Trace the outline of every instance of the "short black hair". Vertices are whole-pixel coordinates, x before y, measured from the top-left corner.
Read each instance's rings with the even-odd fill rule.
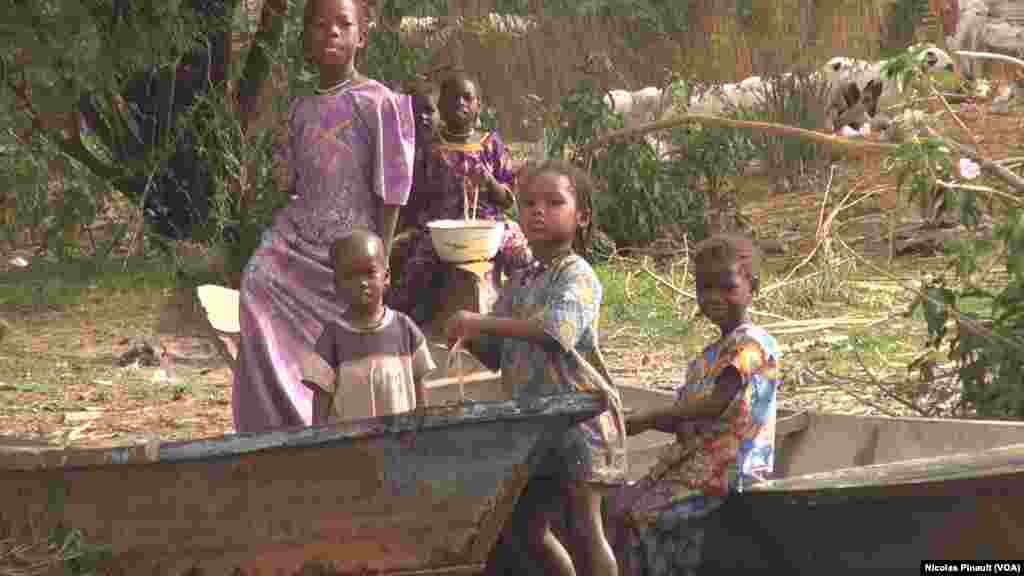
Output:
[[[693,260],[695,269],[699,269],[705,265],[712,263],[719,265],[728,265],[737,264],[740,272],[745,276],[750,284],[752,291],[756,293],[759,287],[760,259],[760,252],[756,243],[750,238],[741,234],[729,233],[723,233],[710,236],[696,245],[693,252]]]
[[[375,241],[381,246],[381,258],[385,265],[387,265],[387,256],[384,252],[383,242],[379,235],[371,230],[364,228],[356,228],[337,238],[331,245],[329,249],[329,256],[332,267],[337,267],[337,262],[339,257],[351,251],[351,245],[358,243],[364,243],[368,241]]]

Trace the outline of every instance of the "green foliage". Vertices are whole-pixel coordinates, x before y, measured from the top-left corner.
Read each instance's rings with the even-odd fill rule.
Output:
[[[636,274],[630,269],[620,265],[600,264],[594,267],[603,288],[602,313],[609,323],[616,326],[629,325],[635,328],[640,338],[649,340],[660,339],[668,339],[678,342],[692,332],[693,323],[684,321],[672,297],[663,290],[656,280],[645,274]],[[671,277],[671,281],[682,281]]]
[[[908,203],[916,203],[923,208],[928,208],[936,195],[936,180],[948,181],[953,171],[953,167],[949,157],[948,148],[940,140],[930,138],[914,140],[901,147],[895,156],[897,172],[897,190],[904,194]],[[976,192],[970,191],[944,190],[946,206],[959,206],[965,223],[977,223]]]
[[[896,56],[905,51],[905,47],[913,42],[918,23],[922,21],[929,14],[929,0],[898,0],[888,5],[885,28],[888,32],[887,46],[883,48],[882,57]]]
[[[4,234],[8,236],[16,229],[45,227],[48,249],[61,260],[83,252],[78,231],[94,223],[100,199],[125,182],[129,175],[151,173],[166,156],[166,146],[153,146],[145,155],[114,161],[114,150],[125,142],[131,126],[113,99],[137,73],[150,68],[169,70],[185,54],[203,45],[210,31],[224,29],[227,23],[221,18],[196,14],[182,2],[139,3],[120,0],[44,0],[9,4],[0,23],[0,39],[15,49],[0,53],[0,125],[4,126],[0,147],[7,151],[0,160],[0,183],[17,208],[15,222],[4,221]],[[86,134],[83,144],[65,140],[52,121],[73,110],[85,94],[92,95],[105,128],[102,138]],[[50,172],[55,160],[71,161],[59,183]],[[55,204],[48,201],[55,183],[63,187],[63,202]],[[93,254],[106,256],[114,246],[93,244]],[[51,123],[33,127],[32,117],[49,119]],[[164,142],[152,144],[168,144],[176,134],[166,130]]]
[[[690,164],[683,162],[660,162],[652,144],[644,139],[613,142],[597,157],[589,168],[591,175],[603,184],[604,192],[595,198],[598,226],[619,246],[636,246],[648,243],[660,234],[672,231],[698,237],[703,235],[702,205],[703,197],[696,187],[698,172]],[[601,134],[622,127],[622,118],[608,110],[602,93],[595,91],[589,81],[585,81],[562,100],[560,118],[555,120],[555,125],[546,127],[547,155],[553,157],[573,157],[575,150]]]
[[[995,228],[994,241],[972,233],[950,243],[949,248],[956,256],[953,268],[960,283],[953,283],[943,274],[926,283],[919,298],[914,303],[910,312],[921,311],[928,328],[930,346],[937,350],[948,343],[950,358],[956,361],[965,405],[982,417],[1024,417],[1024,211],[1015,205],[1008,207],[993,207],[1003,214],[1002,222]],[[923,141],[904,145],[899,156],[908,166],[910,185],[918,193],[927,193],[938,172],[943,171],[947,178],[952,169],[946,148],[938,141]],[[972,279],[981,269],[982,259],[993,254],[999,244],[1003,250],[994,255],[1005,263],[1009,278],[1005,287],[994,289],[975,285]],[[947,202],[956,202],[962,215],[962,222],[973,232],[979,223],[976,195],[973,191],[962,191],[957,197],[947,197]],[[901,174],[901,183],[909,178]],[[987,259],[990,266],[995,260]]]
[[[79,530],[58,526],[51,537],[51,543],[57,550],[63,560],[63,565],[68,576],[99,576],[103,573],[99,571],[100,565],[112,558],[112,548],[108,545],[90,544]]]

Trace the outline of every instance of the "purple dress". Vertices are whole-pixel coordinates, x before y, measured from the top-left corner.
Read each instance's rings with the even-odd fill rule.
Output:
[[[512,187],[515,180],[503,142],[497,133],[491,132],[475,143],[460,144],[437,141],[433,144],[422,171],[422,179],[417,182],[414,194],[421,196],[410,201],[421,207],[415,219],[418,229],[396,270],[392,274],[392,289],[389,293],[388,301],[390,306],[407,314],[421,325],[432,321],[433,308],[441,299],[438,272],[442,270],[441,261],[435,251],[426,224],[432,220],[445,219],[462,220],[465,216],[465,188],[471,174],[488,169],[499,183]],[[532,256],[524,236],[515,221],[507,221],[501,208],[492,203],[482,189],[477,206],[477,219],[505,221],[505,230],[501,248],[495,259],[495,267],[489,279],[496,289],[500,288],[500,276],[525,268],[532,262]]]
[[[414,148],[414,123],[410,98],[396,94],[375,80],[366,80],[331,93],[297,98],[289,110],[289,139],[287,149],[290,189],[297,197],[275,215],[272,227],[264,233],[261,243],[243,270],[239,314],[241,339],[232,397],[234,424],[240,434],[280,427],[310,425],[312,414],[312,391],[301,383],[302,361],[312,349],[325,324],[341,321],[346,305],[335,292],[328,246],[337,238],[357,227],[378,231],[377,216],[381,204],[402,205],[407,201],[412,179]]]

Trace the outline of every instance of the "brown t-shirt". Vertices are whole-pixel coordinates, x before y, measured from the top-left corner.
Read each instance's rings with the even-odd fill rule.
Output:
[[[373,417],[410,411],[416,407],[415,383],[436,368],[428,349],[425,337],[415,323],[403,313],[386,308],[384,318],[380,325],[369,329],[358,328],[342,321],[326,325],[312,352],[307,357],[302,366],[303,380],[318,396],[313,405],[325,403],[329,406],[327,421],[348,420]],[[322,423],[322,416],[314,413],[314,424]]]

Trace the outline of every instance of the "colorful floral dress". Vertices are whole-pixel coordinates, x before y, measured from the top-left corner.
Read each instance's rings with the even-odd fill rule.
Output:
[[[491,132],[475,143],[462,144],[450,143],[440,140],[434,142],[427,160],[422,181],[418,181],[413,194],[427,196],[409,200],[422,209],[414,219],[418,226],[418,231],[405,251],[406,259],[397,263],[392,275],[392,287],[388,295],[388,305],[407,314],[423,325],[431,320],[433,306],[440,302],[442,289],[439,272],[443,270],[441,261],[435,251],[426,224],[432,220],[465,218],[467,208],[472,218],[472,199],[475,193],[470,176],[489,170],[498,182],[511,187],[514,183],[514,174],[510,168],[504,144],[497,133]],[[506,219],[504,212],[490,201],[482,189],[477,205],[477,219],[505,221],[505,234],[490,279],[495,290],[499,290],[502,273],[509,274],[530,264],[532,258],[524,236],[515,222]],[[470,206],[466,206],[466,190],[469,190]]]
[[[381,204],[403,205],[408,198],[413,172],[414,124],[410,97],[399,96],[375,80],[365,80],[328,94],[299,97],[289,109],[289,139],[286,151],[290,189],[296,196],[278,213],[242,273],[239,316],[241,335],[238,362],[234,378],[232,404],[235,428],[240,434],[280,427],[311,424],[313,391],[301,383],[302,361],[311,350],[326,324],[341,321],[346,305],[336,294],[328,248],[334,240],[359,226],[378,231],[377,216]]]
[[[770,475],[773,469],[777,390],[780,383],[777,346],[773,337],[754,324],[744,323],[720,340],[704,349],[702,356],[689,363],[684,386],[679,389],[677,402],[684,403],[709,398],[719,377],[727,367],[734,367],[740,374],[741,388],[720,417],[689,421],[677,435],[678,441],[667,448],[646,477],[617,491],[609,501],[609,530],[622,576],[689,574],[699,565],[703,533],[699,521],[719,507],[730,492],[741,492],[745,487]]]
[[[626,468],[625,431],[618,391],[611,383],[598,346],[598,326],[602,287],[592,268],[581,256],[570,253],[544,267],[538,263],[514,275],[503,289],[493,312],[495,316],[540,320],[544,331],[556,341],[549,347],[525,340],[487,336],[479,341],[476,351],[483,362],[493,369],[501,368],[503,388],[510,397],[542,396],[582,391],[601,391],[608,395],[611,409],[571,428],[535,476],[557,476],[564,480],[616,485],[624,482]]]

